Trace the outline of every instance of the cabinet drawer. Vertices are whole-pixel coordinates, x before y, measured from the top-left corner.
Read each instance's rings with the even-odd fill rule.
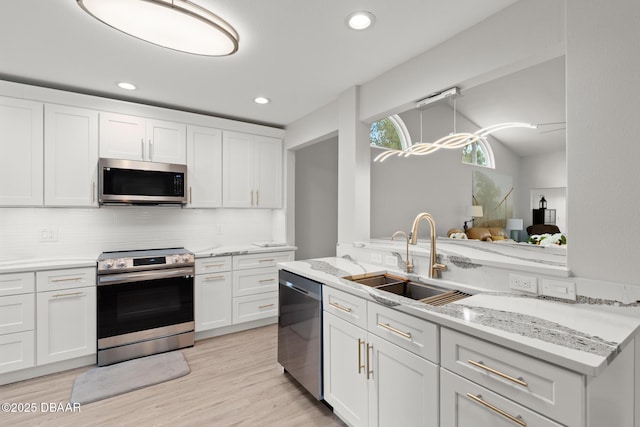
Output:
[[[233,256],[233,269],[235,270],[256,268],[265,267],[274,267],[279,263],[293,260],[293,256],[294,252],[267,252],[269,253],[242,255]]]
[[[367,327],[367,304],[366,300],[339,290],[327,286],[323,286],[323,310],[331,313],[339,317],[364,329]]]
[[[380,305],[372,302],[368,302],[367,312],[368,314],[368,330],[373,333],[415,354],[437,363],[439,359],[438,332],[438,326],[425,320]]]
[[[442,427],[474,427],[481,426],[504,427],[532,426],[539,427],[560,427],[561,425],[547,418],[493,392],[441,368],[440,383],[440,422]]]
[[[267,267],[248,270],[233,271],[233,297],[256,294],[259,293],[278,291],[278,272],[272,267]]]
[[[14,274],[4,274],[0,275],[0,296],[21,294],[34,292],[35,288],[35,275],[32,273],[16,273]]]
[[[546,415],[562,423],[570,425],[583,425],[584,401],[585,403],[584,379],[582,375],[543,361],[443,327],[441,335],[442,354],[441,359],[443,367],[485,387],[530,408]]]
[[[91,266],[86,268],[66,269],[46,271],[40,271],[36,273],[37,292],[59,290],[90,286],[95,286],[96,280],[96,269]]]
[[[266,318],[278,316],[278,292],[270,292],[261,294],[237,297],[233,298],[233,324],[241,323]]]
[[[195,260],[195,274],[202,274],[227,271],[231,270],[231,256],[225,256],[223,257],[213,257],[198,259]]]
[[[13,333],[26,331],[34,329],[35,309],[34,293],[27,294],[8,296],[0,298],[0,334]]]
[[[35,344],[34,331],[22,332],[4,335],[0,335],[0,374],[21,369],[32,367],[35,365]]]

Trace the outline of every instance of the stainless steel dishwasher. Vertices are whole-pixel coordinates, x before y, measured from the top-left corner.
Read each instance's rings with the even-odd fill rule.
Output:
[[[293,378],[319,400],[323,399],[322,360],[322,284],[285,270],[279,270],[279,310],[278,333],[278,362]]]

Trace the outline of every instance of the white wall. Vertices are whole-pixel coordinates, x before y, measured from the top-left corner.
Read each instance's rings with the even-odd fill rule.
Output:
[[[0,259],[11,259],[53,257],[94,259],[103,251],[173,247],[185,247],[190,250],[197,251],[220,245],[272,240],[272,211],[254,209],[183,209],[176,207],[107,206],[98,209],[78,208],[0,208]],[[58,231],[58,242],[38,242],[38,230],[42,228],[52,228]],[[221,229],[221,235],[217,231],[219,224]]]
[[[567,152],[568,174],[568,212],[571,230],[571,240],[568,253],[569,268],[578,276],[640,285],[640,254],[637,237],[640,233],[640,189],[638,173],[640,122],[637,115],[640,110],[640,38],[637,33],[640,20],[640,3],[636,0],[619,0],[614,3],[592,0],[567,0]]]
[[[467,208],[472,204],[472,174],[474,170],[488,171],[484,168],[462,164],[461,159],[462,154],[461,149],[449,150],[443,149],[426,156],[414,156],[407,158],[392,157],[382,162],[371,162],[371,237],[389,237],[397,230],[408,232],[416,215],[421,212],[430,212],[435,219],[437,235],[444,236],[450,228],[462,228],[465,220],[470,220],[465,216]],[[453,109],[447,104],[440,104],[423,111],[423,142],[432,142],[451,132],[453,123]],[[488,137],[495,157],[496,169],[491,171],[498,174],[512,176],[514,185],[514,195],[519,193],[519,172],[520,158],[495,139]],[[400,114],[414,142],[420,142],[420,112],[414,109]],[[459,113],[456,122],[456,131],[461,132],[469,131],[474,132],[479,128]],[[380,153],[380,149],[371,148],[371,159]],[[420,236],[427,236],[427,226],[420,230]],[[509,202],[515,204],[515,195]]]
[[[299,259],[305,259],[335,256],[336,252],[338,220],[338,138],[334,137],[328,140],[319,142],[295,151],[295,214],[296,218],[295,227],[295,242],[298,249],[295,256]]]

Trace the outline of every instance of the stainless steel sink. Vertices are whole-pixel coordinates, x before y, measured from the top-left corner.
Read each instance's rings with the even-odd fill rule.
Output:
[[[442,305],[468,297],[471,295],[462,292],[414,282],[404,278],[387,274],[383,274],[372,276],[356,276],[346,277],[344,278],[373,288],[382,291],[391,293],[415,300],[423,302],[430,305]]]

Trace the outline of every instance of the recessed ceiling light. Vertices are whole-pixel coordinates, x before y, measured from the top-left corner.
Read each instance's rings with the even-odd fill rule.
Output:
[[[260,104],[268,104],[270,101],[271,100],[265,97],[256,97],[254,100],[255,103]]]
[[[360,11],[358,12],[354,12],[347,16],[346,20],[346,24],[351,28],[355,30],[364,30],[371,27],[375,21],[375,17],[372,13],[365,11]]]
[[[134,84],[127,82],[118,82],[117,84],[121,89],[130,90],[136,90],[137,88]]]

